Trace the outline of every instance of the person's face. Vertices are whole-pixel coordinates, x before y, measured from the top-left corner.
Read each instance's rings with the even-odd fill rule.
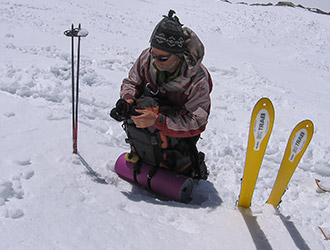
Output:
[[[152,57],[155,61],[155,63],[157,67],[160,71],[164,71],[173,72],[175,71],[180,62],[180,59],[175,55],[152,47],[151,49],[151,53]]]

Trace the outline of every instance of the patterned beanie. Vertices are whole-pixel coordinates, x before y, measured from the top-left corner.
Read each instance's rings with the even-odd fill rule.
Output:
[[[174,10],[170,10],[167,17],[164,15],[162,20],[158,23],[153,32],[150,39],[150,45],[155,48],[173,54],[179,55],[183,55],[184,51],[184,38],[182,26],[183,26],[179,21],[178,17],[172,15],[176,13]]]

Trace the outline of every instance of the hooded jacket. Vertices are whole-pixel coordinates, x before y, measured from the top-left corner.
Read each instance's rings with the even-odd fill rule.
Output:
[[[144,96],[151,96],[155,98],[159,101],[160,105],[158,117],[154,125],[154,127],[162,131],[166,136],[179,138],[196,136],[205,130],[210,110],[210,93],[212,89],[212,82],[210,74],[202,62],[204,55],[204,46],[197,36],[191,29],[184,27],[185,49],[183,61],[180,72],[175,78],[159,86],[157,79],[158,72],[157,68],[153,65],[154,60],[151,58],[150,48],[144,50],[134,64],[129,73],[128,77],[123,80],[120,93],[120,97],[126,99],[130,98],[137,99]]]

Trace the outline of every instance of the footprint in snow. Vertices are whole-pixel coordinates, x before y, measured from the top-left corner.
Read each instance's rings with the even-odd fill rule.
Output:
[[[10,204],[11,199],[15,198],[18,199],[24,199],[24,190],[22,184],[22,179],[29,180],[34,176],[35,172],[30,169],[25,169],[19,173],[12,176],[11,180],[4,179],[0,179],[0,215],[6,218],[17,219],[23,217],[24,213],[22,209],[12,207],[10,208],[6,207]],[[23,160],[19,165],[23,166],[30,165],[30,161]]]
[[[6,218],[16,219],[20,218],[24,216],[24,213],[22,209],[5,209],[3,213],[3,216]]]
[[[9,113],[4,113],[3,115],[8,118],[10,118],[16,116],[16,114],[12,112],[7,112]]]
[[[15,160],[15,163],[18,165],[22,166],[26,166],[31,165],[31,159],[28,157],[24,158],[25,157]]]

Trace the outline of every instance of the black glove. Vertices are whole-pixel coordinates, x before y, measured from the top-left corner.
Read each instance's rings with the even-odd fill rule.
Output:
[[[135,109],[132,104],[128,103],[127,101],[123,99],[119,99],[116,104],[116,107],[111,110],[110,115],[112,118],[118,121],[121,121],[129,119],[131,115],[140,115],[140,113],[136,113]]]
[[[132,110],[134,110],[133,106],[124,99],[119,99],[116,104],[116,110],[119,115],[125,116],[129,116],[131,114]]]

